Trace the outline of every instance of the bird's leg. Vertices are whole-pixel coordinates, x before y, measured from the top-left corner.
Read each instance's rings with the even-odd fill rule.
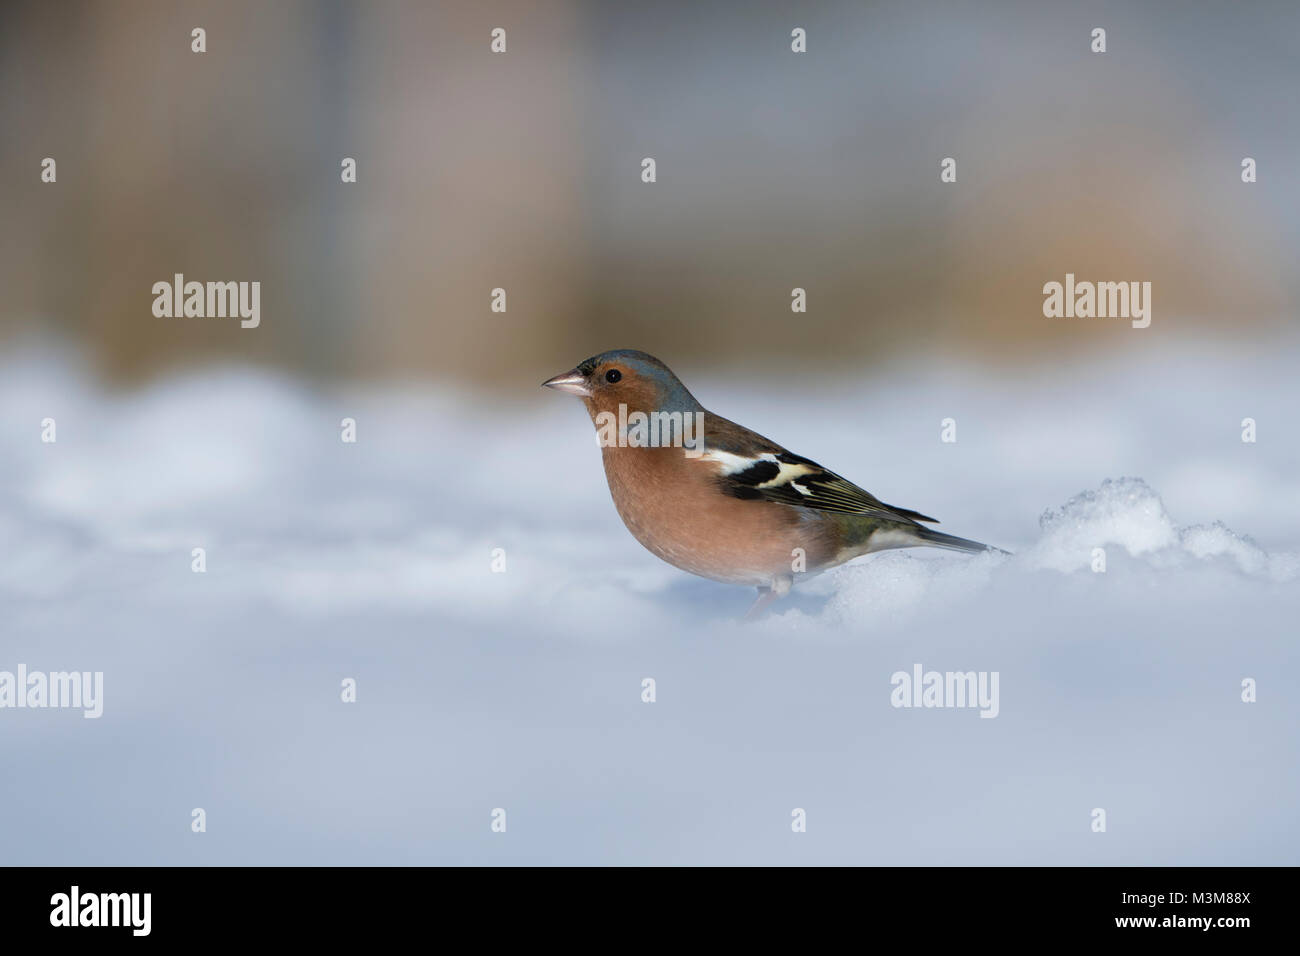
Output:
[[[786,595],[790,590],[792,583],[792,579],[787,577],[774,578],[771,586],[758,586],[758,596],[745,615],[743,620],[755,620],[767,606],[777,599]]]
[[[747,621],[757,619],[768,605],[779,596],[769,587],[761,586],[757,588],[759,594],[742,619]]]

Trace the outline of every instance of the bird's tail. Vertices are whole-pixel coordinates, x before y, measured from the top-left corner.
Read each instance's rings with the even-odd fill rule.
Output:
[[[944,533],[925,527],[919,527],[912,530],[914,535],[920,542],[931,546],[971,553],[978,553],[991,552],[1005,554],[1011,553],[990,545]]]

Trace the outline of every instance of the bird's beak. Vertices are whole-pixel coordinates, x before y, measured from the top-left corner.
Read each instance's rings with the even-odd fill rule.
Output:
[[[591,394],[586,384],[586,377],[575,368],[569,371],[553,377],[542,383],[542,386],[581,396],[587,396]]]

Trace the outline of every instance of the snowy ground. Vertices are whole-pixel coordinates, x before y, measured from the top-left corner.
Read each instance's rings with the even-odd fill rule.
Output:
[[[1294,864],[1300,860],[1300,632],[1300,347],[1237,354],[1219,347],[1013,375],[922,365],[852,383],[810,368],[765,387],[680,369],[704,404],[842,472],[885,500],[941,517],[944,530],[1005,546],[1016,556],[975,558],[923,550],[870,556],[809,582],[760,623],[737,622],[752,593],[686,576],[645,553],[623,529],[608,499],[589,424],[575,400],[520,382],[483,396],[434,388],[328,392],[247,370],[210,371],[121,396],[94,390],[76,365],[48,352],[22,351],[1,365],[0,669],[104,671],[104,713],[0,709],[0,859],[7,863],[959,863]],[[1000,713],[891,707],[891,674],[923,669],[999,672]],[[357,444],[338,440],[343,416],[358,420]],[[340,681],[357,680],[358,703],[340,703]],[[944,417],[957,419],[957,443],[939,442]],[[57,443],[40,442],[41,419],[56,419]],[[491,811],[506,808],[508,832],[491,833]],[[1258,703],[1242,703],[1242,679],[1258,681]],[[191,572],[192,548],[206,548],[207,573]],[[207,811],[207,833],[190,832],[194,807]],[[792,809],[807,811],[807,833],[791,832]],[[1258,442],[1240,441],[1245,417],[1258,422]],[[1091,832],[1092,809],[1106,809],[1107,832]],[[491,573],[492,549],[505,549],[506,573]],[[656,680],[657,702],[641,702],[644,677]],[[1093,547],[1105,548],[1106,572],[1092,571]]]

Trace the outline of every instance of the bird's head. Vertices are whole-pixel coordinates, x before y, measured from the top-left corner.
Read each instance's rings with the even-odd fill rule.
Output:
[[[617,413],[621,404],[630,412],[702,412],[702,407],[666,365],[647,353],[635,350],[612,350],[586,359],[571,370],[543,382],[543,386],[580,396],[592,417],[602,412]]]

